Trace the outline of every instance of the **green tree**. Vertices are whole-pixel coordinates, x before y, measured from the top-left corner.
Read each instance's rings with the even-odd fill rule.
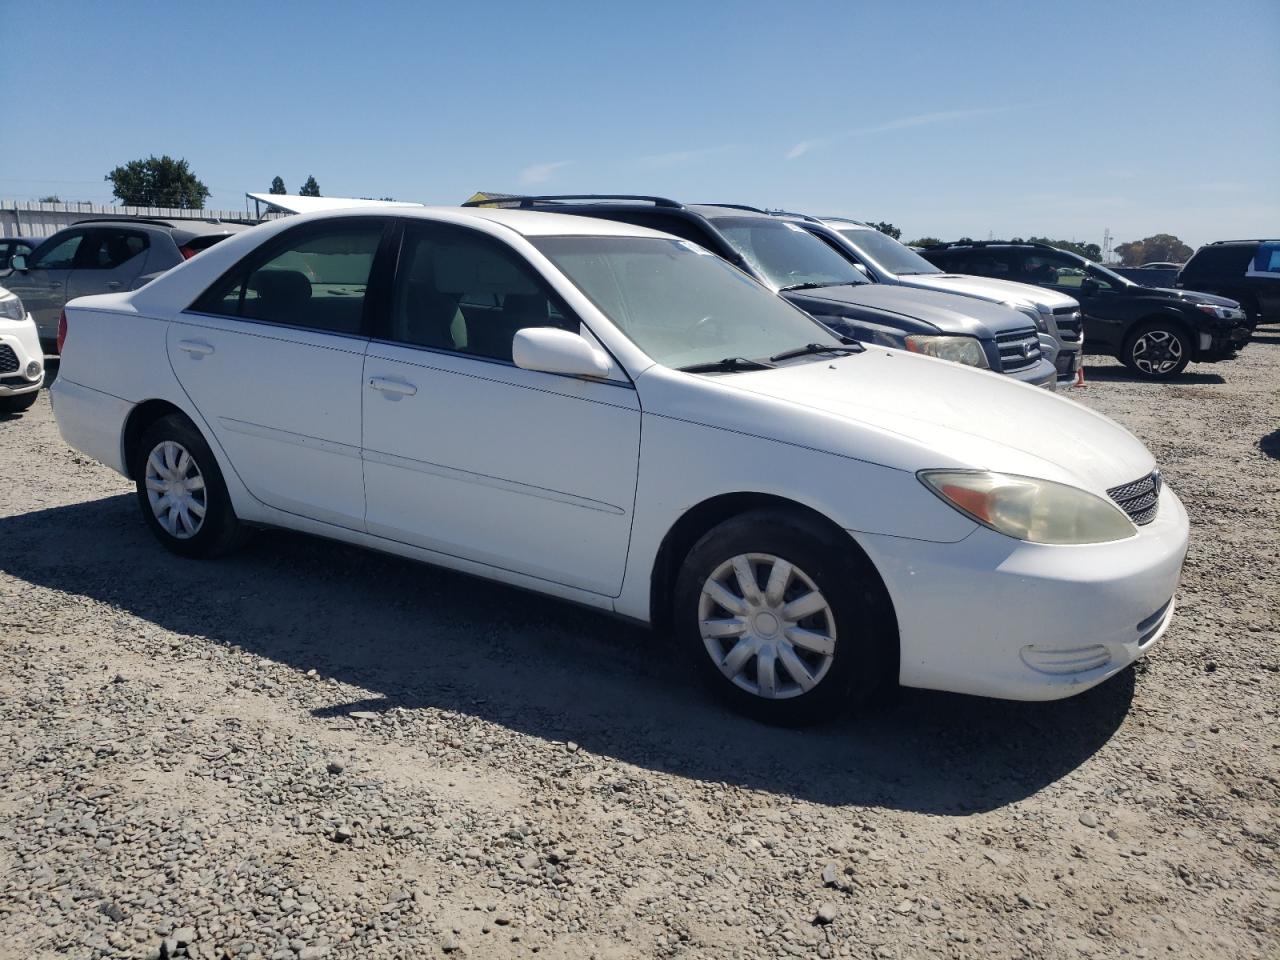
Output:
[[[113,194],[121,204],[132,206],[149,206],[188,209],[201,209],[210,194],[209,190],[190,169],[185,159],[177,160],[165,155],[158,158],[153,155],[148,158],[132,161],[111,171],[104,179],[113,182]]]
[[[40,197],[38,202],[45,203],[61,203],[60,196],[56,195],[49,195]]]
[[[1071,252],[1095,262],[1100,261],[1101,257],[1101,247],[1095,243],[1085,243],[1073,241],[1055,240],[1045,237],[1030,237],[1030,242],[1037,242],[1046,244],[1065,251]]]
[[[308,176],[307,180],[299,191],[299,196],[318,197],[322,196],[317,182],[313,176]]]
[[[1193,252],[1192,248],[1174,235],[1166,234],[1157,234],[1143,239],[1120,244],[1114,248],[1124,266],[1138,266],[1153,262],[1173,262],[1182,263],[1189,259]]]
[[[927,247],[937,245],[943,242],[939,239],[934,237],[924,237],[916,240],[909,241],[906,245],[914,247]]]
[[[278,176],[273,178],[270,186],[269,193],[273,195],[282,195],[287,193],[287,189],[282,178]]]
[[[869,222],[869,225],[881,232],[895,239],[900,239],[902,231],[891,223],[885,222]]]

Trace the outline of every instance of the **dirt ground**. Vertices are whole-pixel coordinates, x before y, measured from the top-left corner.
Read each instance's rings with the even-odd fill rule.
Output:
[[[1095,362],[1074,398],[1121,421],[1148,444],[1193,517],[1193,539],[1172,628],[1142,664],[1068,702],[1027,705],[908,690],[876,717],[803,732],[764,728],[708,703],[664,641],[602,616],[447,572],[289,533],[261,533],[242,553],[211,563],[178,560],[161,549],[142,524],[128,482],[64,446],[44,397],[29,414],[0,422],[0,957],[380,958],[385,957],[1114,957],[1273,958],[1280,955],[1280,819],[1277,815],[1280,684],[1280,332],[1273,328],[1231,363],[1195,366],[1174,384],[1137,383],[1111,361]]]

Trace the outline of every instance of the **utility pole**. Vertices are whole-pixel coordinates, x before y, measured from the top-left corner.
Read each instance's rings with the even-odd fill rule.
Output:
[[[1104,231],[1102,251],[1102,261],[1104,264],[1112,262],[1112,254],[1113,238],[1110,230],[1108,226]]]

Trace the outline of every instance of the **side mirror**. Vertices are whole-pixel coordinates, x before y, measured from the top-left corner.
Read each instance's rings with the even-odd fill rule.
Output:
[[[571,376],[603,377],[610,372],[612,365],[607,355],[578,334],[552,327],[531,327],[518,330],[513,341],[513,360],[517,367],[529,370]]]
[[[10,260],[10,266],[14,271],[23,272],[27,272],[27,263],[25,254],[14,254]]]
[[[1098,281],[1090,277],[1086,277],[1082,279],[1080,287],[1081,293],[1086,296],[1095,296],[1100,292],[1101,287]]]

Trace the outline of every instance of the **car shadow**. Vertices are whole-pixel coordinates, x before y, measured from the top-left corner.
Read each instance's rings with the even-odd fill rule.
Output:
[[[128,494],[0,518],[0,569],[21,580],[109,604],[179,635],[200,637],[365,688],[371,696],[312,712],[325,717],[365,710],[440,708],[471,715],[541,739],[575,741],[590,752],[700,781],[719,781],[830,805],[856,804],[955,816],[984,811],[1021,800],[1069,773],[1104,745],[1124,720],[1135,690],[1132,669],[1071,700],[1040,704],[1008,702],[906,689],[875,715],[805,730],[769,728],[729,712],[704,694],[670,641],[602,614],[456,573],[324,540],[278,531],[263,532],[238,554],[212,562],[178,560],[154,542]]]
[[[1259,439],[1258,446],[1263,453],[1274,459],[1280,459],[1280,428]]]
[[[1133,373],[1122,365],[1092,366],[1085,364],[1085,381],[1149,383],[1154,385],[1163,384],[1221,384],[1226,382],[1222,375],[1215,373],[1192,372],[1184,371],[1178,375],[1157,381],[1148,380]]]

